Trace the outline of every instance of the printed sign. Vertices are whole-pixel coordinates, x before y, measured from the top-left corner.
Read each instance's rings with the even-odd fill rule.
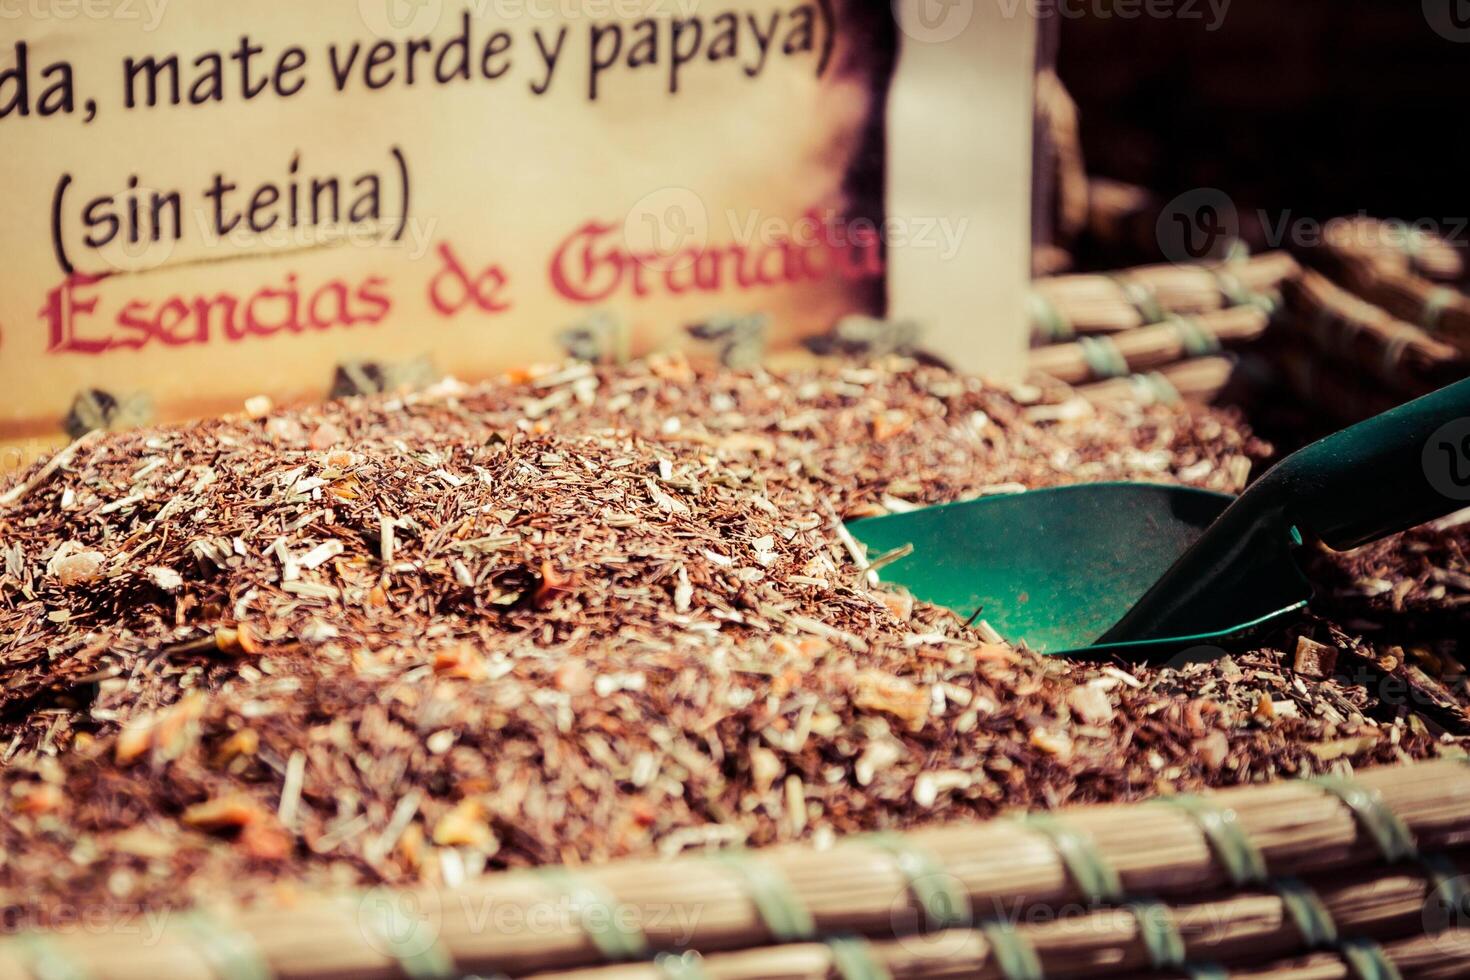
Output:
[[[572,354],[641,353],[677,345],[738,357],[755,347],[817,346],[851,316],[913,320],[919,343],[968,369],[1017,371],[1024,351],[1033,25],[1022,9],[957,0],[901,0],[895,8],[862,0],[253,0],[29,0],[0,12],[0,439],[81,426],[235,410],[248,395],[319,399],[348,377],[378,380],[444,372],[467,379]]]

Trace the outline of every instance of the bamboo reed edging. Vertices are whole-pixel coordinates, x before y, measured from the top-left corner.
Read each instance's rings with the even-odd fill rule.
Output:
[[[1060,276],[1035,280],[1032,292],[1032,319],[1033,343],[1039,345],[1069,340],[1079,335],[1118,333],[1165,320],[1171,315],[1196,315],[1252,303],[1257,297],[1273,295],[1285,280],[1297,274],[1299,267],[1289,254],[1276,252],[1211,266],[1162,264],[1135,268],[1108,275],[1095,274]]]
[[[1184,401],[1209,404],[1231,383],[1238,362],[1231,356],[1214,356],[1182,360],[1143,374],[1136,374],[1078,386],[1076,391],[1090,401],[1100,404],[1137,403],[1146,404],[1170,404]]]
[[[1431,936],[1427,935],[1385,944],[1383,952],[1401,980],[1461,980],[1470,974],[1470,930],[1458,929]],[[1268,966],[1225,974],[1236,980],[1364,980],[1363,974],[1337,953],[1324,953]],[[1392,974],[1384,980],[1393,980]]]
[[[1190,358],[1212,356],[1225,348],[1236,347],[1258,339],[1270,325],[1272,315],[1262,306],[1247,305],[1189,317],[1177,316],[1163,322],[1110,335],[1083,338],[1079,341],[1034,348],[1029,355],[1028,368],[1057,380],[1076,385],[1148,371]]]
[[[1246,967],[1313,952],[1281,893],[1254,890],[1170,907],[1109,908],[1044,923],[1014,925],[1021,941],[1035,951],[1041,971],[1048,980],[1081,980],[1133,975],[1150,971],[1155,966],[1140,925],[1140,914],[1166,916],[1181,941],[1178,951],[1184,962]],[[1327,875],[1306,883],[1303,893],[1317,896],[1340,935],[1386,942],[1419,935],[1437,914],[1434,877],[1422,867],[1408,864],[1373,870],[1345,883],[1340,875]],[[991,941],[985,929],[965,928],[870,942],[866,954],[895,979],[941,975],[963,964],[965,976],[998,976]],[[706,976],[742,980],[770,976],[829,975],[838,968],[837,951],[822,943],[799,943],[714,955],[701,960]],[[535,975],[543,980],[659,980],[667,974],[654,962]],[[1470,857],[1462,856],[1452,864],[1456,875],[1470,867]]]
[[[1442,285],[1412,274],[1384,273],[1373,276],[1358,289],[1363,298],[1386,310],[1397,318],[1418,326],[1454,345],[1463,352],[1470,353],[1470,296],[1450,286]]]
[[[896,923],[917,922],[923,911],[912,872],[887,844],[860,837],[825,851],[789,846],[746,855],[742,864],[701,856],[669,862],[623,862],[579,872],[572,882],[534,872],[491,875],[451,892],[412,892],[417,909],[433,909],[433,932],[440,949],[465,971],[518,976],[597,965],[608,957],[578,915],[608,895],[607,907],[637,923],[651,950],[696,949],[708,955],[780,941],[753,899],[771,879],[809,916],[814,934],[894,938]],[[926,854],[974,909],[1055,909],[1092,901],[1048,834],[1013,820],[930,829],[907,835],[905,848]],[[1090,841],[1115,872],[1123,894],[1168,900],[1220,891],[1232,882],[1194,817],[1176,807],[1144,804],[1084,807],[1063,811],[1075,840]],[[1229,809],[1272,875],[1337,875],[1382,863],[1383,847],[1341,800],[1312,783],[1288,782],[1220,791],[1210,799]],[[274,976],[305,979],[398,977],[403,949],[384,948],[381,936],[397,931],[363,915],[379,907],[371,899],[303,901],[292,909],[247,909],[234,914],[231,935],[244,935]],[[1397,815],[1423,854],[1470,846],[1470,765],[1449,760],[1365,771],[1357,779],[1362,790]],[[215,964],[183,917],[156,943],[124,931],[66,936],[66,956],[97,980],[167,976],[200,980],[217,975]],[[0,980],[28,978],[19,950],[10,945],[0,951]],[[547,915],[569,901],[575,914]]]
[[[827,980],[841,971],[832,949],[824,944],[810,943],[739,952],[701,960],[698,974],[710,980],[755,980],[777,976],[785,980]],[[962,977],[972,980],[1007,980],[991,960],[983,936],[972,932],[948,945],[944,956],[927,957],[891,943],[871,944],[872,957],[892,980],[945,980]],[[1458,980],[1470,974],[1470,930],[1453,930],[1433,936],[1417,936],[1383,945],[1382,952],[1402,980]],[[1234,970],[1221,969],[1204,975],[1242,980],[1366,980],[1337,952],[1325,952]],[[600,969],[541,975],[538,980],[661,980],[671,975],[634,964]],[[1115,976],[1192,976],[1183,972],[1149,973],[1146,964],[1142,970]]]
[[[1318,273],[1310,270],[1284,287],[1287,315],[1279,319],[1284,328],[1307,340],[1324,355],[1346,363],[1353,370],[1387,383],[1407,396],[1423,395],[1470,374],[1470,363],[1458,349],[1350,293]]]
[[[1343,266],[1355,266],[1357,274],[1363,274],[1363,266],[1380,273],[1414,274],[1439,283],[1453,282],[1463,278],[1466,272],[1465,255],[1441,236],[1422,228],[1415,228],[1406,223],[1363,216],[1340,218],[1328,223],[1324,231],[1323,246]]]

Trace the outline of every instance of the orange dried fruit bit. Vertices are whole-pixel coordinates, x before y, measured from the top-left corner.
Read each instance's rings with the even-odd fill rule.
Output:
[[[1072,739],[1064,733],[1052,731],[1041,728],[1036,728],[1031,731],[1029,738],[1029,745],[1047,755],[1055,757],[1063,761],[1070,759],[1073,749]]]
[[[422,827],[415,822],[405,830],[396,847],[397,853],[408,867],[416,870],[422,866],[424,855],[424,835]]]
[[[648,369],[656,376],[663,380],[683,384],[693,383],[695,375],[687,358],[682,351],[650,353],[645,360]]]
[[[488,821],[485,808],[477,799],[465,799],[441,817],[435,825],[432,837],[434,844],[441,846],[468,846],[484,851],[498,850],[498,841]]]
[[[881,601],[892,615],[901,622],[906,622],[911,618],[914,607],[914,601],[913,596],[905,592],[884,592],[878,594]]]
[[[543,608],[556,594],[570,593],[576,578],[570,573],[561,571],[554,567],[550,561],[542,561],[540,568],[540,583],[533,594],[533,603],[538,608]]]
[[[206,698],[203,693],[195,691],[187,695],[177,703],[160,714],[153,728],[152,745],[155,750],[162,750],[171,758],[177,758],[198,736],[196,724],[203,714],[206,706]]]
[[[323,422],[312,434],[309,443],[312,449],[320,451],[330,449],[343,442],[348,438],[341,428],[330,422]]]
[[[180,701],[164,711],[142,715],[125,724],[117,737],[114,747],[114,759],[118,765],[127,765],[136,761],[151,750],[163,750],[170,759],[179,756],[197,736],[197,721],[202,717],[206,703],[205,695],[196,691],[187,695]]]
[[[559,666],[554,674],[553,682],[558,691],[573,694],[582,694],[590,690],[592,683],[592,677],[585,665],[576,660],[568,659]]]
[[[126,766],[140,758],[148,751],[152,744],[154,719],[153,715],[146,715],[129,721],[119,733],[116,739],[114,751],[115,762],[119,765]]]
[[[885,442],[907,431],[912,426],[912,420],[906,413],[896,410],[890,410],[877,415],[872,421],[871,426],[873,438],[878,442]]]
[[[63,797],[59,787],[46,783],[40,783],[20,787],[15,804],[15,812],[27,815],[39,815],[52,812],[60,807]]]
[[[193,828],[207,831],[236,830],[242,829],[265,817],[265,812],[252,798],[236,794],[199,803],[187,808],[182,817],[182,822]]]
[[[1019,658],[1015,651],[1001,644],[982,643],[974,651],[974,659],[978,662],[1000,663],[1011,664],[1017,662]]]
[[[466,642],[445,648],[436,652],[434,660],[434,671],[441,676],[467,680],[482,680],[488,675],[483,656],[479,650]]]
[[[373,587],[369,592],[367,598],[367,604],[372,607],[377,608],[387,607],[388,601],[387,591],[380,585]]]
[[[931,699],[929,692],[904,679],[876,670],[864,670],[857,675],[854,702],[859,708],[878,711],[893,715],[906,723],[912,728],[922,727],[930,713]]]
[[[247,728],[236,732],[219,745],[214,754],[213,761],[216,766],[223,766],[228,764],[238,757],[254,755],[259,748],[259,735],[254,731]]]
[[[255,655],[261,653],[262,645],[256,632],[249,624],[241,623],[233,627],[221,627],[215,630],[214,638],[216,646],[221,653]]]
[[[800,684],[802,673],[794,668],[788,668],[772,679],[769,693],[778,698],[783,698]]]
[[[831,643],[827,638],[818,636],[804,636],[796,643],[801,656],[809,660],[816,660],[826,655],[831,650]]]
[[[263,819],[253,821],[241,829],[237,842],[239,848],[247,856],[256,860],[274,862],[285,860],[290,855],[292,848],[292,839],[275,820],[266,815]]]
[[[333,483],[327,488],[328,492],[340,500],[347,501],[354,501],[361,498],[361,486],[355,478],[347,478]]]

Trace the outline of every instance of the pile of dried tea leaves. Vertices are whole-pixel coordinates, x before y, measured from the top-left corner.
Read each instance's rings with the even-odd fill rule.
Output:
[[[1152,479],[1237,491],[1270,451],[1221,413],[1161,408],[1095,409],[1061,391],[999,387],[906,361],[785,373],[696,372],[680,359],[656,358],[614,371],[575,363],[469,390],[449,382],[411,397],[367,399],[91,438],[23,476],[0,499],[0,720],[0,903],[9,924],[43,925],[83,901],[122,912],[221,896],[267,897],[302,888],[420,881],[454,884],[486,869],[791,840],[993,814],[1005,808],[1109,800],[1455,751],[1463,714],[1451,671],[1457,636],[1369,639],[1347,619],[1308,622],[1270,648],[1156,669],[1071,664],[1004,647],[986,628],[872,583],[840,520],[983,493],[1094,479]],[[1389,583],[1369,597],[1428,602],[1429,553],[1401,544],[1356,574],[1328,561],[1327,574]],[[1449,528],[1432,560],[1456,589],[1468,579],[1463,528]],[[1427,706],[1388,687],[1411,668],[1433,681],[1442,702]]]

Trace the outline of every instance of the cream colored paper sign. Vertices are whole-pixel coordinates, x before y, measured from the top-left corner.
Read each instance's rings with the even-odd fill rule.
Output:
[[[967,0],[905,0],[895,9],[863,0],[251,0],[18,0],[0,9],[0,437],[57,430],[79,399],[111,416],[176,417],[238,408],[246,396],[323,397],[348,365],[357,377],[420,361],[465,379],[563,355],[606,334],[634,354],[681,344],[728,354],[760,330],[771,347],[791,347],[825,334],[849,314],[916,318],[926,345],[964,367],[1015,371],[1024,346],[1033,26],[1023,13]]]

